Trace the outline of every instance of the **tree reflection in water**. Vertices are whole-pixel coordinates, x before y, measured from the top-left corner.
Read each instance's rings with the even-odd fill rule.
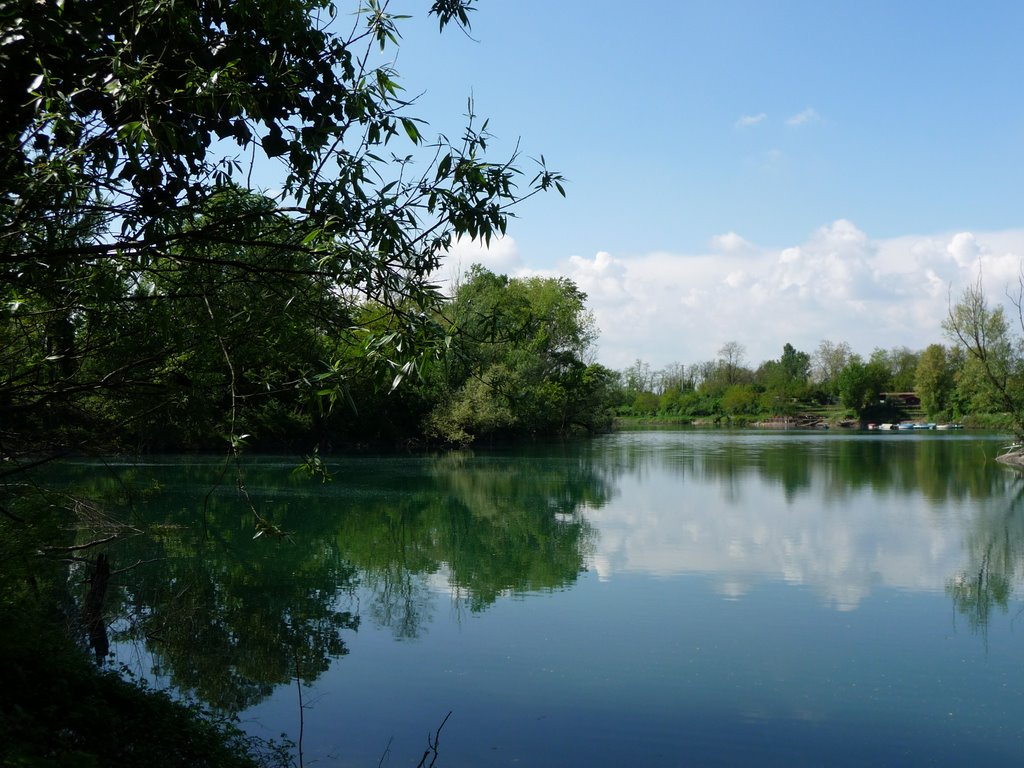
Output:
[[[577,457],[531,463],[478,459],[468,452],[431,459],[345,460],[339,465],[339,482],[326,485],[295,480],[288,464],[255,463],[244,470],[247,491],[263,516],[291,536],[254,538],[251,513],[232,488],[212,486],[217,467],[201,462],[165,463],[122,471],[116,479],[83,466],[73,470],[79,494],[105,498],[146,533],[111,545],[108,556],[122,569],[113,581],[105,610],[119,643],[143,640],[155,667],[174,687],[226,711],[240,711],[266,698],[276,687],[294,680],[311,683],[348,651],[344,635],[358,630],[363,615],[402,638],[415,638],[427,628],[439,588],[446,588],[452,599],[473,611],[484,610],[502,594],[558,589],[570,585],[584,568],[594,533],[581,512],[584,505],[599,506],[611,491],[591,462]]]
[[[1007,475],[994,472],[979,447],[969,452],[945,450],[939,442],[790,436],[786,438],[690,434],[662,439],[615,437],[560,450],[444,454],[436,457],[343,459],[330,468],[338,480],[325,485],[292,478],[292,462],[255,461],[244,469],[246,485],[261,514],[292,537],[253,537],[252,515],[232,487],[213,487],[217,468],[210,463],[178,461],[122,470],[115,480],[91,467],[73,465],[67,474],[85,496],[108,499],[107,508],[121,507],[125,520],[146,533],[107,547],[113,570],[105,612],[120,614],[115,641],[143,638],[154,662],[172,684],[229,711],[247,708],[290,680],[314,681],[348,650],[346,639],[365,620],[390,629],[396,638],[413,639],[428,631],[438,600],[451,600],[457,610],[483,611],[504,595],[563,589],[573,585],[595,552],[596,533],[585,511],[609,508],[621,479],[670,470],[675,486],[687,478],[724,489],[754,475],[778,488],[786,503],[775,520],[761,499],[749,508],[766,530],[791,534],[837,523],[843,532],[858,535],[857,522],[842,515],[827,519],[808,507],[808,519],[792,519],[805,507],[791,502],[823,494],[830,502],[882,491],[890,497],[925,498],[925,511],[956,501],[1006,498]],[[981,513],[969,519],[968,566],[947,582],[947,593],[974,628],[983,629],[996,607],[1006,609],[1014,583],[1024,575],[1024,516],[1019,492],[1001,517]],[[727,502],[712,518],[737,536],[751,528],[745,507],[729,507]],[[806,542],[834,543],[827,529]],[[674,507],[667,522],[679,523],[682,513]],[[951,569],[942,569],[935,584],[940,587]],[[868,575],[878,572],[873,560],[864,566]],[[778,563],[761,563],[772,574]],[[824,551],[803,554],[828,558]]]
[[[973,630],[985,633],[994,611],[998,607],[1004,614],[1008,609],[1014,585],[1024,579],[1024,477],[1017,481],[1021,486],[1003,513],[979,516],[967,538],[966,544],[967,566],[947,582],[946,591],[958,612],[964,615]]]

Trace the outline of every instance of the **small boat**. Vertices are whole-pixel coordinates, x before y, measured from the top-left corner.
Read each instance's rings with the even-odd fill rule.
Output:
[[[935,428],[939,430],[955,430],[964,428],[962,424],[954,423],[944,423],[940,424],[937,424]]]

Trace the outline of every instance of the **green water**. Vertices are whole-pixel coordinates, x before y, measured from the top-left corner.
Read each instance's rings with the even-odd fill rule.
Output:
[[[1017,765],[1024,740],[1024,626],[1020,624],[1024,567],[1023,476],[992,461],[1001,441],[965,433],[891,434],[670,431],[624,432],[587,442],[415,457],[348,458],[328,461],[335,480],[326,484],[294,476],[292,459],[248,461],[239,476],[214,460],[163,460],[141,465],[73,464],[67,476],[129,503],[123,520],[139,531],[114,549],[115,565],[128,566],[108,607],[118,660],[146,676],[241,714],[248,730],[266,736],[300,734],[306,764],[416,766],[431,734],[451,711],[441,735],[439,765]],[[278,530],[256,538],[251,506]]]

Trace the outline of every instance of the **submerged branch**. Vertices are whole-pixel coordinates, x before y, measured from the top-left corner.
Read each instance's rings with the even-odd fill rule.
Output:
[[[428,757],[433,756],[429,764],[428,768],[434,768],[439,755],[438,749],[440,733],[452,713],[450,710],[441,723],[433,736],[428,734],[427,738],[428,746],[416,768],[422,768],[427,765],[426,761]]]
[[[82,544],[63,547],[56,547],[50,546],[42,548],[44,552],[68,552],[79,551],[110,543],[118,538],[118,534],[113,534],[105,538],[96,540]]]

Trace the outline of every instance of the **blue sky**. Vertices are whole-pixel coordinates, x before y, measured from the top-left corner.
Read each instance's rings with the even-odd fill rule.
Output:
[[[618,369],[641,357],[654,366],[712,359],[727,340],[744,344],[751,365],[779,355],[786,341],[811,353],[821,340],[844,341],[866,356],[875,347],[910,346],[913,350],[944,340],[940,327],[949,299],[981,272],[995,300],[1016,280],[1024,250],[1024,98],[1022,94],[1024,2],[891,2],[831,0],[650,0],[642,4],[595,0],[480,0],[470,37],[452,29],[438,37],[435,23],[422,18],[426,2],[394,1],[390,10],[419,15],[405,24],[396,67],[431,129],[457,136],[469,94],[495,134],[498,152],[520,142],[524,159],[541,154],[568,178],[567,199],[548,194],[523,206],[506,239],[487,252],[464,242],[453,256],[453,263],[480,262],[511,275],[556,274],[573,278],[587,293],[601,331],[598,360]]]

